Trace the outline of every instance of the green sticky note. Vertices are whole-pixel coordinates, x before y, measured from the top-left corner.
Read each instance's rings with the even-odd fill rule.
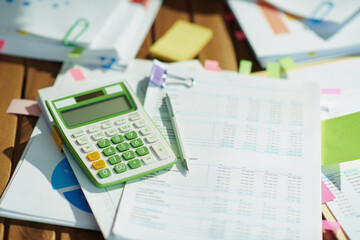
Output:
[[[249,75],[251,72],[252,66],[252,62],[248,60],[241,60],[239,64],[239,73],[242,74]]]
[[[279,61],[281,65],[286,71],[289,70],[290,70],[296,67],[296,65],[291,57],[286,57],[279,59]]]
[[[322,121],[321,131],[322,165],[336,164],[337,163],[360,159],[360,112],[351,114],[331,119]]]
[[[68,54],[69,57],[74,58],[79,58],[84,50],[84,48],[74,48],[76,49],[72,49],[74,50]]]
[[[280,78],[280,64],[276,62],[268,62],[266,68],[266,72],[268,77],[275,78]]]
[[[180,61],[189,60],[195,58],[206,45],[210,40],[212,36],[212,30],[208,28],[192,23],[182,20],[178,20],[169,30],[150,47],[150,54],[155,57],[162,60],[169,61]]]

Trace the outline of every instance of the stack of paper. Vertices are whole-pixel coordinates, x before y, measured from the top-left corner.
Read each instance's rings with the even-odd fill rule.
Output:
[[[286,56],[290,56],[297,62],[303,62],[340,56],[352,55],[360,53],[360,25],[359,2],[351,0],[343,1],[324,1],[332,3],[331,12],[327,13],[327,8],[319,10],[321,21],[315,9],[313,4],[319,4],[323,1],[291,1],[274,0],[270,2],[282,7],[286,10],[300,15],[295,16],[276,8],[265,1],[249,0],[227,0],[228,3],[251,45],[257,58],[262,66],[265,67],[267,62],[277,61],[278,59]],[[352,7],[347,7],[349,3]],[[346,12],[342,6],[345,6]],[[296,2],[299,4],[291,4]],[[299,5],[303,7],[295,7]]]
[[[115,63],[125,65],[134,58],[154,20],[163,0],[149,0],[146,6],[126,0],[114,0],[102,2],[96,1],[64,1],[60,3],[51,3],[47,1],[0,1],[0,38],[4,43],[1,49],[0,53],[18,56],[57,61],[63,61],[67,60],[104,66]]]
[[[194,87],[168,85],[163,91],[150,83],[146,96],[145,107],[176,153],[176,143],[163,98],[166,92],[171,95],[190,162],[190,172],[187,173],[180,159],[173,168],[126,184],[113,229],[114,236],[123,239],[241,239],[321,239],[320,182],[320,128],[318,88],[313,84],[265,79],[243,76],[233,72],[215,73],[189,70],[180,72],[182,75],[193,76],[197,82]]]

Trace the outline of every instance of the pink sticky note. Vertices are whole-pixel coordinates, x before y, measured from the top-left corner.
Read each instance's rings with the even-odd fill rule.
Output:
[[[340,229],[340,224],[337,222],[331,222],[326,220],[322,220],[322,229],[327,230],[329,230],[336,231]]]
[[[341,88],[322,88],[321,90],[321,94],[324,95],[341,95]]]
[[[140,3],[144,5],[144,7],[147,3],[147,0],[131,0],[132,3]]]
[[[5,40],[1,39],[0,40],[0,51],[2,49],[5,44]]]
[[[219,62],[214,60],[207,60],[209,59],[205,60],[204,65],[205,70],[213,71],[217,71],[217,72],[221,71],[221,68],[219,66]]]
[[[35,100],[19,99],[12,99],[12,100],[7,110],[7,113],[25,115],[36,116],[40,116],[41,114],[41,110]]]
[[[333,194],[323,181],[321,181],[321,191],[322,199],[322,203],[326,203],[327,202],[332,201],[336,198],[335,197]]]
[[[242,41],[246,39],[246,37],[244,33],[244,32],[238,30],[238,31],[235,32],[235,38],[240,41]]]
[[[75,81],[81,81],[86,79],[86,78],[81,69],[79,68],[72,68],[70,69],[69,70],[69,71]]]
[[[235,17],[233,13],[229,12],[228,12],[224,14],[224,17],[226,21],[230,22],[235,20]]]

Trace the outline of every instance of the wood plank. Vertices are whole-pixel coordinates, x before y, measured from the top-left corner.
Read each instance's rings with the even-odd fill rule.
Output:
[[[0,130],[3,134],[0,134],[0,196],[1,196],[7,184],[11,174],[12,162],[15,146],[16,131],[18,120],[17,115],[7,114],[6,111],[10,103],[13,98],[21,98],[21,90],[23,85],[24,71],[23,61],[19,58],[16,58],[0,55],[0,93],[1,97],[0,106]]]
[[[61,63],[47,62],[35,60],[26,60],[26,78],[23,98],[36,100],[38,89],[53,85],[56,76],[61,68]],[[8,239],[33,239],[54,240],[56,236],[55,229],[56,229],[54,225],[18,220],[9,219],[8,232]],[[20,123],[20,129],[18,132],[18,136],[16,140],[13,164],[15,166],[19,160],[24,149],[29,139],[38,118],[25,116],[21,116],[19,119]]]
[[[55,79],[61,67],[61,63],[53,62],[48,62],[36,60],[26,60],[26,81],[24,87],[24,93],[23,98],[28,99],[36,100],[38,94],[38,90],[42,88],[48,87],[53,85]],[[19,126],[21,130],[18,137],[16,145],[16,150],[13,161],[13,166],[15,166],[19,160],[24,150],[32,132],[36,124],[38,118],[25,116],[19,116]]]
[[[5,231],[5,220],[4,218],[0,218],[0,240],[3,240],[4,239]]]
[[[184,20],[189,21],[191,20],[191,16],[189,12],[188,5],[186,0],[176,0],[178,1],[170,0],[165,0],[162,7],[160,9],[157,17],[154,22],[154,41],[155,41],[161,37],[176,21],[180,19]]]
[[[7,239],[26,240],[42,240],[55,239],[55,227],[54,225],[44,224],[40,224],[33,222],[18,220],[11,219],[11,223],[9,226]]]
[[[234,47],[223,17],[226,10],[223,1],[213,0],[209,0],[205,1],[201,0],[190,0],[191,5],[193,20],[194,23],[207,27],[213,30],[213,37],[208,44],[199,55],[199,59],[203,64],[205,59],[209,59],[219,61],[220,67],[227,70],[233,70],[237,71],[238,65]]]
[[[153,28],[151,28],[148,33],[137,54],[136,58],[143,59],[150,59],[149,50],[151,46],[153,43]]]
[[[58,227],[57,231],[57,235],[56,239],[61,240],[84,240],[82,239],[91,240],[95,240],[104,239],[100,231],[94,231],[79,229],[72,228],[66,227]]]

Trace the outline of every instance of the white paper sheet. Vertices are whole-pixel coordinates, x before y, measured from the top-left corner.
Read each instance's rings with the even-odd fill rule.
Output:
[[[360,228],[359,224],[360,218],[360,160],[356,160],[338,164],[323,166],[322,169],[322,178],[324,182],[335,196],[334,201],[328,202],[327,205],[347,235],[351,239],[360,239]]]
[[[0,216],[28,220],[88,229],[97,230],[98,228],[94,218],[72,170],[64,154],[59,151],[56,145],[52,140],[51,130],[43,117],[40,117],[37,124],[34,129],[29,144],[17,166],[16,170],[1,199],[0,204]]]
[[[52,40],[61,41],[70,29],[79,18],[87,19],[89,26],[85,32],[77,39],[76,43],[80,45],[87,46],[94,40],[111,15],[118,4],[127,0],[115,0],[99,1],[95,0],[79,1],[74,0],[58,1],[44,1],[29,0],[25,1],[0,1],[0,25],[7,28],[11,27],[17,30],[21,30],[40,37],[47,38]]]
[[[280,11],[272,11],[267,18],[258,2],[254,0],[227,0],[228,3],[245,34],[262,66],[265,68],[268,61],[276,61],[280,58],[286,56],[291,56],[297,62],[309,62],[318,59],[323,59],[357,54],[360,53],[360,24],[360,14],[359,14],[342,24],[333,24],[324,22],[315,24],[305,20],[298,20]],[[273,31],[280,28],[281,30]]]
[[[289,79],[300,81],[310,81],[316,83],[320,86],[322,92],[321,97],[321,107],[322,109],[321,114],[322,120],[333,118],[360,111],[360,67],[360,57],[350,57],[352,58],[341,59],[334,61],[314,65],[306,67],[300,67],[287,72]]]
[[[230,72],[215,73],[203,72],[194,73],[181,71],[185,75],[195,74],[197,83],[193,88],[167,85],[166,90],[172,97],[190,162],[190,173],[186,174],[183,164],[180,160],[172,169],[126,185],[113,228],[114,238],[149,239],[153,238],[168,239],[237,239],[241,238],[252,239],[258,238],[269,239],[321,239],[320,180],[320,128],[318,88],[311,84],[301,84],[243,76]],[[147,91],[145,107],[176,152],[176,143],[163,98],[164,92],[150,84]]]
[[[282,10],[305,18],[334,22],[341,23],[345,21],[358,11],[360,7],[360,1],[354,0],[333,0],[329,1],[319,0],[268,0],[268,2],[274,5]]]

